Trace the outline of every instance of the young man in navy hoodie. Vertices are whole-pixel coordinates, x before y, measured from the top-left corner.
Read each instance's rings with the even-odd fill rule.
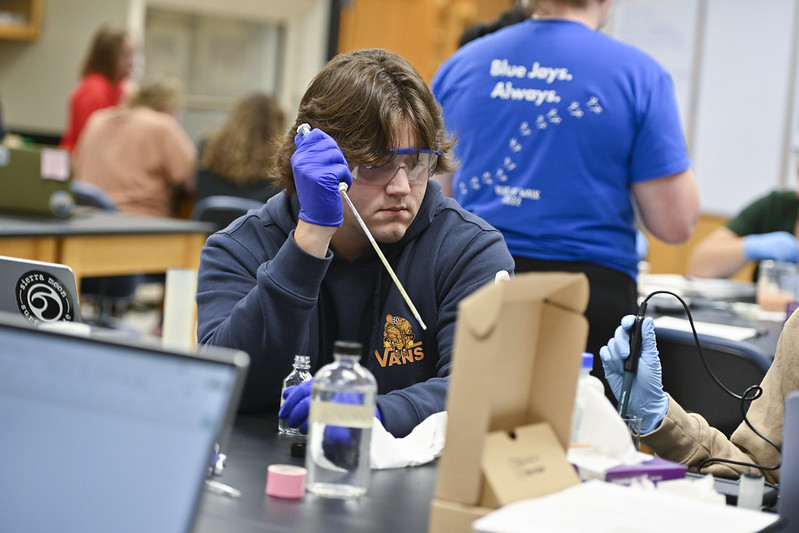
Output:
[[[197,291],[199,342],[242,349],[252,357],[240,408],[244,411],[264,410],[279,404],[282,379],[290,372],[294,354],[309,354],[313,371],[332,361],[333,342],[339,340],[358,341],[364,346],[361,363],[373,373],[378,383],[377,416],[389,432],[401,438],[431,414],[445,410],[458,301],[493,280],[498,270],[513,271],[513,262],[501,234],[483,220],[463,210],[455,201],[442,195],[439,184],[429,179],[437,172],[452,172],[455,166],[451,153],[454,141],[446,136],[440,109],[425,82],[407,61],[388,51],[373,49],[335,56],[313,79],[300,104],[295,124],[283,140],[276,158],[275,183],[284,190],[269,200],[259,211],[253,211],[209,238],[202,252]],[[349,186],[348,195],[398,277],[427,327],[421,327],[338,190],[341,182]],[[294,427],[306,424],[309,387],[297,387],[282,413]],[[311,131],[303,136],[296,131],[305,122]]]

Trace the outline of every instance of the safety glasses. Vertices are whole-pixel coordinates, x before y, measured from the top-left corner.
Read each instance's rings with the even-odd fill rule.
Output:
[[[373,165],[357,165],[353,172],[353,177],[361,183],[380,186],[387,186],[394,178],[400,169],[404,169],[409,183],[421,182],[432,177],[435,171],[438,157],[442,152],[428,149],[407,148],[392,150],[387,152],[394,157],[386,164],[377,166]]]

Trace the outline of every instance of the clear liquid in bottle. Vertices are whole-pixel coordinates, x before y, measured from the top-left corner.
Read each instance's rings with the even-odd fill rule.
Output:
[[[321,496],[341,499],[356,498],[366,493],[370,474],[369,452],[377,391],[376,381],[370,372],[359,364],[361,353],[361,343],[337,341],[334,348],[334,362],[321,368],[317,373],[313,385],[309,421],[308,449],[306,453],[307,491]]]

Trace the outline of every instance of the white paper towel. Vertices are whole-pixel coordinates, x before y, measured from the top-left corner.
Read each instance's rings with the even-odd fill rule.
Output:
[[[370,464],[372,469],[386,469],[420,465],[430,462],[440,455],[444,445],[447,421],[447,413],[445,411],[431,415],[414,428],[410,434],[402,438],[397,438],[390,434],[375,417],[374,421],[370,449]]]

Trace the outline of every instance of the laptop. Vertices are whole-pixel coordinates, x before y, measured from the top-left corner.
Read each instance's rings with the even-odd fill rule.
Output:
[[[83,533],[136,532],[188,533],[192,530],[216,442],[224,442],[237,406],[249,359],[244,352],[212,347],[196,352],[168,350],[158,345],[80,336],[36,327],[17,316],[0,314],[0,377],[0,448],[4,456],[0,487],[0,519],[3,531],[79,531]]]
[[[70,267],[62,264],[37,261],[4,256],[0,256],[0,311],[21,315],[35,325],[52,322],[80,322],[79,297],[74,273]]]
[[[793,391],[786,396],[785,405],[785,412],[782,449],[782,462],[780,472],[780,478],[778,512],[781,519],[785,524],[783,531],[799,532],[799,391]]]
[[[55,147],[37,146],[12,147],[0,145],[0,192],[0,211],[33,215],[64,218],[70,216],[74,209],[74,201],[69,187],[72,179],[69,152]]]

